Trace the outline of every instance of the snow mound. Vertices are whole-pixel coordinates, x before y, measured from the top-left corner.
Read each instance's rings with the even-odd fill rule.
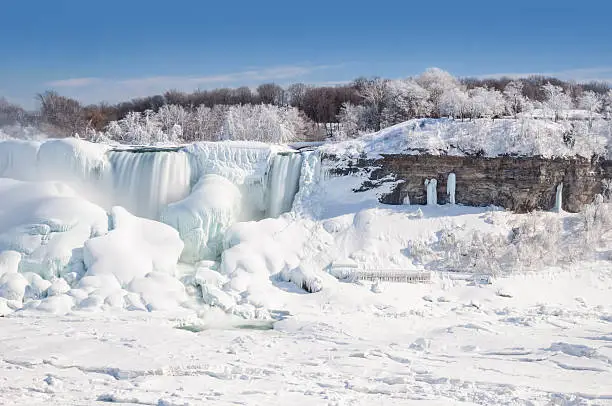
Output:
[[[133,216],[126,210],[120,207],[114,207],[111,211],[111,217],[112,229],[108,234],[86,241],[84,247],[84,260],[87,271],[86,276],[107,275],[113,275],[117,279],[121,286],[126,286],[135,278],[142,278],[152,272],[173,274],[181,252],[183,248],[183,244],[176,230],[162,223]]]
[[[0,251],[14,251],[20,254],[19,267],[20,272],[35,272],[47,280],[71,272],[71,261],[87,239],[107,233],[108,221],[106,212],[101,208],[80,197],[68,186],[55,182],[36,183],[15,181],[8,179],[0,179],[0,241]]]

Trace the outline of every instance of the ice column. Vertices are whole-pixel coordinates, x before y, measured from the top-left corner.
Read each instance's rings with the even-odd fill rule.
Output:
[[[426,179],[425,181],[425,185],[427,189],[427,205],[436,205],[437,203],[437,180],[435,179]]]
[[[557,212],[561,212],[562,210],[562,199],[563,183],[561,183],[557,185],[556,192],[555,211]]]
[[[447,188],[448,202],[451,204],[455,204],[456,181],[456,177],[454,173],[450,173],[448,176],[447,181]]]

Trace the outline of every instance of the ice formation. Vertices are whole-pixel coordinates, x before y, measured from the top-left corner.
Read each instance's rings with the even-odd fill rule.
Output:
[[[561,212],[562,210],[562,199],[563,187],[563,183],[561,183],[557,185],[556,190],[555,207],[555,211],[557,212]]]
[[[168,205],[161,214],[160,220],[178,230],[181,238],[185,245],[181,258],[184,262],[193,263],[203,260],[215,260],[221,254],[223,237],[226,230],[233,224],[239,221],[243,204],[242,195],[238,187],[226,178],[219,175],[210,174],[203,176],[193,189],[192,193],[185,199]]]
[[[451,204],[455,204],[456,182],[456,176],[453,172],[448,175],[447,184],[447,188],[448,202]]]
[[[239,303],[248,286],[240,282],[250,279],[241,274],[243,268],[229,269],[231,251],[226,257],[225,266],[220,254],[233,238],[225,239],[228,229],[237,222],[278,216],[291,209],[300,183],[309,183],[302,176],[304,166],[316,165],[318,157],[305,162],[300,154],[285,147],[249,142],[199,143],[181,147],[162,148],[125,147],[121,150],[76,139],[63,139],[40,142],[9,140],[0,143],[0,313],[27,307],[61,314],[75,309],[115,307],[137,310],[165,309],[179,306],[189,301],[186,287],[193,286],[177,261],[200,265],[202,260],[222,260],[220,264],[227,274],[236,276],[235,281],[223,290],[229,311],[253,316],[254,308]],[[285,271],[285,279],[304,284],[305,272],[296,270],[299,262],[293,253],[272,243],[267,250],[255,250],[247,268],[255,272],[255,280],[271,286],[270,276]],[[251,235],[247,244],[237,241],[234,251],[249,252],[249,246],[272,241],[270,236],[261,232]],[[200,288],[202,295],[221,297],[210,284]],[[208,272],[217,274],[217,280],[227,279],[214,265]],[[247,294],[260,302],[267,294]],[[319,285],[314,281],[307,286],[314,288]]]
[[[253,142],[225,142],[221,143],[203,142],[175,148],[132,148],[113,150],[108,146],[71,138],[41,142],[10,140],[0,142],[0,177],[29,181],[59,181],[69,185],[88,200],[108,210],[115,205],[120,205],[135,215],[157,220],[162,210],[169,204],[185,199],[203,176],[211,174],[222,176],[238,187],[244,197],[243,217],[247,219],[258,219],[266,217],[275,217],[291,209],[294,196],[297,191],[302,161],[301,155],[286,148]]]
[[[436,205],[437,203],[437,180],[435,179],[426,179],[425,182],[427,198],[427,205]]]

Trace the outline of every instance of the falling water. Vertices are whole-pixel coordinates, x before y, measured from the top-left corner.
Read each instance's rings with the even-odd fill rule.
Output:
[[[163,207],[170,203],[183,199],[189,195],[191,187],[191,168],[188,155],[182,151],[174,152],[161,151],[151,152],[125,151],[109,151],[108,156],[111,167],[111,175],[114,199],[114,204],[122,206],[135,215],[153,219],[157,219]]]

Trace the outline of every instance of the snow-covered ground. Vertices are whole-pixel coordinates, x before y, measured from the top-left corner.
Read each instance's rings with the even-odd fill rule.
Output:
[[[102,402],[162,405],[237,404],[412,404],[419,399],[426,404],[612,404],[612,217],[609,203],[598,201],[579,214],[555,213],[514,214],[495,207],[380,205],[377,196],[385,186],[356,194],[351,190],[363,180],[356,176],[331,177],[315,151],[296,156],[289,151],[256,144],[199,144],[173,152],[110,152],[104,147],[73,140],[0,144],[0,317],[0,404],[47,404],[78,405]],[[431,283],[351,282],[334,278],[338,266],[354,266],[363,271],[431,272]],[[406,132],[392,129],[358,142],[369,152],[376,153],[379,137],[402,145]],[[258,221],[255,212],[275,216],[289,208],[288,198],[300,186],[289,213]],[[143,211],[140,218],[118,205],[128,194],[128,202]]]
[[[420,399],[423,404],[538,405],[612,404],[612,267],[606,263],[582,263],[570,270],[553,270],[509,277],[484,285],[443,278],[421,285],[382,283],[382,293],[372,293],[368,286],[338,283],[316,294],[303,294],[290,287],[280,293],[289,316],[266,331],[268,324],[233,320],[207,313],[201,319],[190,313],[176,314],[123,312],[81,313],[63,316],[24,312],[0,320],[0,403],[30,405],[46,404],[81,405],[104,401],[128,404],[174,405],[227,404],[291,404],[334,405],[413,404]]]

